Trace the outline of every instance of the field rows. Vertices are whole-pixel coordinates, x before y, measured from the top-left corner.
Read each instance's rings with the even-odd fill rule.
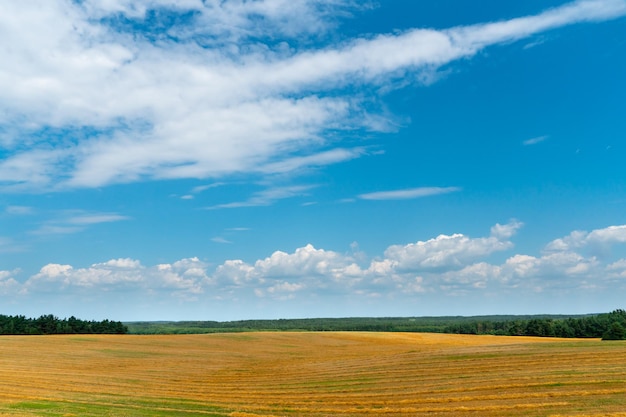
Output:
[[[626,416],[626,343],[591,340],[567,340],[535,338],[392,333],[246,333],[231,334],[152,336],[88,336],[0,337],[0,415],[32,415],[69,416],[200,415],[241,417],[276,416],[442,415],[507,416],[537,415]]]

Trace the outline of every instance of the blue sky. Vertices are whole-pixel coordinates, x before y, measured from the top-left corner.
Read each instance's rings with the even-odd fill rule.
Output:
[[[45,0],[38,4],[9,0],[0,5],[0,301],[2,314],[78,316],[86,319],[153,320],[506,314],[603,312],[622,307],[626,292],[626,124],[626,0],[501,2],[452,0],[359,2],[348,0],[180,0]]]

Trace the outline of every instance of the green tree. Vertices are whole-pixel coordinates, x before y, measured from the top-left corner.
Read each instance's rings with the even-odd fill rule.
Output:
[[[624,340],[626,337],[626,329],[618,322],[613,322],[609,328],[602,337],[602,340]]]

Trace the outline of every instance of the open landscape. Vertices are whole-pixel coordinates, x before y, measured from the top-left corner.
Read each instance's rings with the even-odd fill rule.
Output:
[[[0,0],[0,417],[196,416],[213,417],[626,417],[626,116],[626,0],[467,1],[463,0]]]
[[[230,416],[234,417],[279,416],[441,415],[508,416],[624,416],[626,408],[626,346],[622,341],[609,342],[592,339],[570,339],[413,333],[343,332],[252,332],[242,333],[191,335],[94,335],[0,336],[0,415],[27,416]]]

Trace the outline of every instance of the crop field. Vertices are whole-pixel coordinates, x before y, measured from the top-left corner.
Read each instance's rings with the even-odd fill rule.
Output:
[[[230,416],[234,417],[289,416],[626,416],[626,343],[593,340],[402,333],[342,333],[259,332],[231,334],[149,336],[130,335],[66,336],[0,336],[0,415],[23,416]]]

